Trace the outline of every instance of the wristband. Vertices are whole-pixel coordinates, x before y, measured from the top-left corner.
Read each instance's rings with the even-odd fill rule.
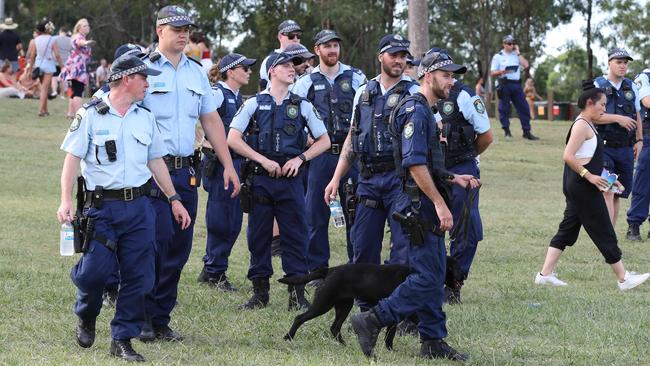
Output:
[[[639,142],[643,142],[643,139],[637,139],[635,142],[635,144]]]
[[[580,171],[579,176],[580,174],[580,178],[584,178],[584,177],[589,171],[585,168],[584,168]]]
[[[307,162],[307,160],[306,156],[302,153],[298,156],[303,162]]]
[[[170,204],[174,201],[176,200],[181,201],[181,196],[177,193],[173,195],[169,197],[168,196],[168,200]]]

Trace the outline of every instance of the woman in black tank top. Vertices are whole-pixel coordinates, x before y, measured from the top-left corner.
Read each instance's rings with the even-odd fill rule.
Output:
[[[566,206],[563,219],[556,234],[551,240],[542,270],[535,278],[535,283],[542,285],[567,286],[567,283],[557,278],[554,269],[564,249],[576,242],[581,227],[583,226],[605,259],[606,263],[610,264],[618,280],[619,290],[627,290],[637,286],[649,278],[650,273],[638,274],[626,272],[621,259],[622,255],[613,226],[611,222],[602,192],[610,188],[607,180],[601,177],[603,166],[603,140],[597,133],[591,121],[605,112],[606,97],[602,89],[595,88],[593,81],[584,81],[583,92],[577,104],[583,110],[571,127],[566,139],[566,146],[563,156],[565,162],[563,178],[563,192],[566,198]],[[597,137],[597,146],[590,160],[575,158],[576,151],[593,134]],[[620,187],[620,182],[614,183]]]

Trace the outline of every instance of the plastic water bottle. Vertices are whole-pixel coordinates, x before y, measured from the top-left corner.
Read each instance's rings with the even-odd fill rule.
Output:
[[[74,253],[74,232],[73,227],[70,223],[66,222],[61,225],[60,234],[60,256],[72,256]]]
[[[342,207],[339,201],[334,199],[335,200],[330,200],[329,208],[330,210],[332,220],[333,219],[335,229],[336,228],[340,228],[345,227],[345,218],[344,216]]]

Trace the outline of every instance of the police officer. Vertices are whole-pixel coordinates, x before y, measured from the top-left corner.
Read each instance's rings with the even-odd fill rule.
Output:
[[[316,107],[326,126],[331,143],[331,148],[323,154],[314,159],[311,164],[317,168],[310,171],[306,199],[309,235],[308,254],[308,266],[310,271],[329,266],[330,250],[328,235],[329,210],[322,198],[324,190],[334,173],[344,141],[349,131],[355,92],[366,81],[366,77],[360,70],[340,62],[341,37],[332,30],[324,29],[316,34],[314,50],[319,58],[319,64],[310,74],[298,80],[293,91],[298,95],[307,99]],[[349,260],[352,261],[353,255],[350,234],[351,220],[346,205],[348,198],[344,193],[343,185],[351,179],[356,184],[359,170],[354,166],[341,180],[341,185],[337,188],[342,192],[341,199],[346,220],[346,240]]]
[[[492,142],[493,137],[487,112],[482,100],[472,89],[459,81],[454,79],[454,83],[449,93],[449,97],[438,101],[437,108],[442,118],[442,135],[446,140],[445,149],[445,167],[451,172],[457,174],[466,174],[480,178],[477,156],[485,151]],[[478,190],[468,192],[460,186],[453,186],[451,211],[454,219],[454,228],[457,235],[452,239],[450,247],[451,256],[455,258],[462,271],[463,279],[467,278],[479,242],[483,236],[482,225],[478,207],[479,201]],[[453,288],[445,287],[445,298],[451,304],[460,302],[460,288],[463,284],[462,280]],[[466,203],[471,204],[468,216],[463,218],[462,211]],[[434,52],[448,53],[445,49],[433,48]]]
[[[308,50],[305,46],[299,43],[293,43],[288,45],[284,51],[286,53],[292,56],[298,56],[303,60],[299,65],[294,65],[294,69],[296,73],[295,79],[296,81],[306,74],[309,67],[310,67],[309,62],[315,55]],[[291,85],[289,90],[293,92],[293,88],[295,87],[295,83]]]
[[[466,361],[470,356],[456,351],[443,340],[446,336],[445,315],[442,310],[443,286],[445,275],[446,255],[444,232],[452,227],[453,219],[440,190],[450,183],[477,188],[481,183],[470,175],[455,175],[445,170],[434,115],[431,109],[439,99],[447,98],[453,83],[452,73],[465,73],[466,67],[455,64],[446,53],[430,50],[424,56],[418,69],[418,74],[422,86],[419,93],[407,98],[397,109],[391,123],[391,130],[398,140],[395,160],[402,163],[398,169],[403,170],[405,193],[394,207],[402,223],[414,230],[409,229],[410,246],[409,251],[409,264],[413,272],[388,298],[382,300],[373,309],[352,316],[351,323],[364,354],[371,356],[381,327],[394,324],[415,312],[419,320],[418,329],[422,343],[420,355],[426,358],[445,358],[453,360]]]
[[[267,306],[269,299],[269,279],[272,274],[271,252],[272,222],[276,216],[282,235],[282,266],[286,276],[293,276],[307,273],[306,253],[307,247],[307,233],[304,191],[300,175],[303,164],[315,158],[331,146],[327,131],[315,108],[306,100],[288,91],[289,84],[293,83],[295,72],[292,63],[301,63],[301,58],[282,53],[269,57],[270,88],[245,101],[231,123],[227,143],[236,153],[248,159],[242,171],[242,180],[251,190],[241,196],[242,204],[250,207],[247,236],[249,250],[251,254],[248,278],[252,281],[254,294],[240,309],[252,309]],[[304,297],[304,286],[289,286],[289,309],[309,307],[309,303]],[[306,126],[316,141],[306,150]],[[245,199],[253,202],[244,204]],[[246,133],[246,142],[242,137]]]
[[[60,148],[67,152],[61,176],[62,188],[61,202],[57,215],[60,222],[72,222],[71,193],[76,173],[80,165],[86,188],[84,208],[88,208],[88,222],[94,222],[94,233],[91,224],[87,225],[85,234],[90,240],[87,249],[71,273],[71,277],[78,290],[75,311],[79,319],[76,334],[78,344],[86,349],[94,343],[96,318],[100,313],[103,289],[108,277],[119,269],[121,276],[121,285],[115,315],[111,323],[112,340],[109,354],[130,361],[144,361],[143,357],[132,349],[130,339],[139,336],[144,318],[144,296],[154,286],[154,228],[155,212],[150,202],[145,196],[148,192],[148,182],[152,174],[171,203],[171,210],[181,229],[187,229],[191,220],[174,188],[162,158],[167,152],[152,113],[134,103],[143,99],[148,86],[147,75],[159,75],[159,71],[149,68],[135,56],[124,56],[113,63],[108,81],[112,87],[109,94],[86,104],[78,112]]]
[[[353,248],[353,263],[380,263],[381,249],[385,224],[387,218],[390,226],[392,241],[389,263],[406,263],[408,259],[408,241],[399,225],[389,214],[394,211],[394,206],[403,193],[400,186],[401,182],[396,173],[393,157],[393,140],[388,131],[388,121],[391,111],[405,96],[416,93],[419,87],[410,77],[403,75],[410,42],[399,35],[390,34],[383,37],[379,43],[378,59],[381,65],[381,73],[357,90],[354,101],[351,127],[344,143],[334,175],[325,189],[325,201],[329,204],[330,200],[336,198],[340,183],[358,159],[361,167],[360,176],[356,193],[358,202],[355,219],[350,235]]]
[[[631,80],[625,77],[628,67],[628,62],[633,60],[625,49],[615,48],[608,52],[608,74],[595,78],[594,84],[605,91],[607,101],[605,113],[597,120],[593,120],[600,135],[605,142],[604,157],[604,168],[610,172],[618,175],[618,180],[626,189],[621,192],[616,193],[609,191],[604,193],[605,199],[613,225],[616,226],[616,222],[620,205],[620,198],[628,198],[632,186],[634,162],[643,148],[643,132],[639,114],[640,104],[638,86]],[[633,239],[635,235],[630,235]]]
[[[266,89],[269,79],[269,59],[272,55],[282,53],[289,44],[299,44],[302,34],[302,29],[296,21],[289,19],[279,23],[277,38],[280,44],[280,47],[271,52],[268,56],[264,58],[260,66],[260,78],[259,82],[260,90]]]
[[[232,196],[239,193],[239,180],[226,144],[224,128],[217,111],[216,105],[206,73],[201,64],[184,55],[183,50],[189,39],[189,28],[194,25],[186,10],[177,6],[166,6],[157,13],[156,31],[159,41],[157,49],[145,58],[143,62],[160,70],[161,74],[151,78],[143,104],[153,112],[167,149],[167,154],[164,158],[175,186],[194,222],[196,215],[198,197],[196,171],[200,162],[194,156],[195,126],[198,119],[223,168],[224,190],[232,184]],[[193,232],[193,224],[186,230],[179,230],[177,225],[173,224],[169,210],[162,199],[156,198],[155,188],[152,192],[152,202],[156,211],[156,283],[151,294],[147,296],[146,309],[149,323],[145,324],[140,339],[144,341],[162,340],[179,342],[183,337],[169,327],[171,313],[176,303],[178,284],[182,270],[190,255]]]
[[[243,217],[239,197],[232,197],[232,190],[223,190],[223,167],[219,162],[214,150],[207,140],[203,140],[202,177],[203,187],[208,193],[205,218],[207,230],[206,253],[203,258],[204,266],[198,278],[199,282],[206,283],[218,289],[231,292],[237,290],[227,279],[228,260],[233,246],[241,230]],[[227,132],[236,111],[243,105],[243,100],[239,90],[243,86],[248,84],[251,73],[251,67],[256,63],[256,59],[250,59],[242,55],[233,53],[225,56],[210,70],[210,77],[214,77],[212,91],[218,107],[217,110]],[[239,176],[242,161],[241,157],[231,152],[232,162]]]
[[[520,75],[521,71],[529,67],[528,61],[520,54],[519,47],[516,43],[513,35],[508,35],[503,38],[503,49],[493,56],[491,66],[491,71],[490,75],[497,78],[497,92],[499,99],[499,104],[498,108],[500,121],[505,133],[505,138],[512,138],[509,119],[511,100],[514,105],[522,125],[523,137],[530,140],[536,140],[540,139],[531,133],[530,117],[530,112],[521,84]]]
[[[641,241],[641,237],[639,231],[639,227],[648,217],[650,201],[650,112],[647,108],[650,108],[650,70],[646,68],[635,80],[635,84],[639,87],[638,96],[640,100],[640,115],[642,120],[643,140],[643,147],[639,155],[634,175],[631,204],[627,214],[628,227],[627,238],[634,241]]]
[[[412,55],[407,57],[406,67],[404,73],[405,75],[410,77],[414,80],[417,80],[417,67],[419,66],[420,60],[415,58]]]
[[[146,55],[142,51],[140,47],[134,44],[129,43],[118,46],[115,51],[113,60],[117,59],[121,56],[126,54],[133,55],[140,58]],[[110,87],[108,83],[106,83],[101,87],[93,94],[92,98],[100,98],[106,94],[110,91]]]

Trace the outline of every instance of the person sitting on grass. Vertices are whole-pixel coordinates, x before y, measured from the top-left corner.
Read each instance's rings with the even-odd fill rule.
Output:
[[[536,274],[534,283],[540,285],[566,286],[568,284],[558,278],[554,270],[563,251],[568,246],[572,246],[577,240],[582,225],[605,259],[606,263],[610,264],[618,280],[618,286],[621,291],[629,290],[643,283],[650,277],[650,273],[638,274],[626,271],[621,259],[622,255],[602,192],[613,188],[624,189],[618,180],[612,184],[600,175],[603,170],[603,140],[596,130],[592,121],[602,116],[605,112],[607,98],[603,89],[596,88],[592,80],[583,82],[583,92],[578,101],[578,106],[582,111],[573,124],[567,136],[567,142],[563,155],[564,165],[563,191],[566,198],[566,206],[563,219],[556,234],[551,240],[546,256],[542,271]]]

